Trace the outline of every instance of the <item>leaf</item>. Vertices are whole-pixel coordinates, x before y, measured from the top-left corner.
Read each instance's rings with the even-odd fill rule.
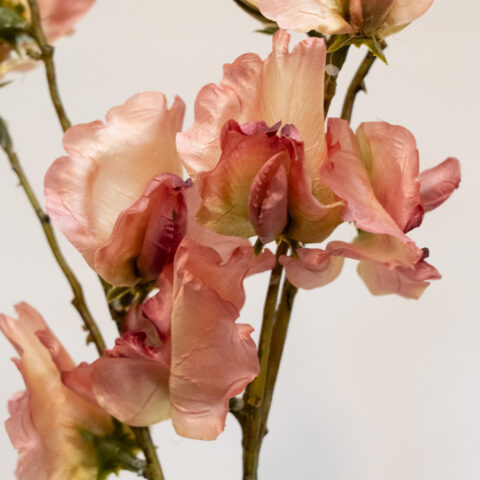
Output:
[[[271,35],[275,34],[279,29],[278,25],[277,24],[273,24],[268,26],[267,26],[264,28],[255,30],[255,32],[264,34]]]
[[[329,45],[328,49],[328,53],[332,53],[348,45],[351,45],[352,43],[353,38],[346,34],[341,34],[343,35],[336,35],[334,38],[333,42]]]

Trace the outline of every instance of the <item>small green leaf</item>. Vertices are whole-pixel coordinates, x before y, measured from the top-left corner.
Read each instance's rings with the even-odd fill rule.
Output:
[[[119,299],[125,295],[130,292],[130,287],[120,287],[112,286],[108,291],[107,295],[107,299],[108,303],[111,303]]]
[[[28,29],[28,23],[16,10],[12,8],[0,7],[0,38],[10,43],[14,40],[17,35],[21,33],[25,33]]]
[[[256,243],[255,241],[254,250],[254,255],[257,256],[261,253],[262,253],[264,245],[260,240],[258,237]]]
[[[266,28],[254,30],[256,31],[255,32],[264,34],[271,35],[275,34],[279,29],[278,25],[276,24],[272,24],[270,25],[264,27]]]
[[[341,34],[343,35],[336,35],[334,38],[333,42],[329,45],[328,49],[328,53],[332,53],[352,43],[352,37],[346,34]]]

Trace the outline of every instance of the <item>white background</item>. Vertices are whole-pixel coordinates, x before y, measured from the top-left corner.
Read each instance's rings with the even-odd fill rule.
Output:
[[[431,248],[431,261],[445,277],[428,288],[421,301],[371,296],[355,273],[355,263],[350,261],[341,276],[327,288],[298,294],[270,421],[270,433],[265,441],[260,470],[261,480],[313,479],[332,480],[477,480],[480,475],[480,372],[479,205],[480,168],[478,130],[480,68],[478,62],[478,20],[480,8],[473,0],[436,1],[429,13],[389,41],[388,66],[378,63],[367,80],[369,95],[360,94],[352,123],[380,119],[404,125],[417,137],[423,169],[434,165],[450,155],[462,159],[463,184],[448,202],[426,218],[422,227],[411,233],[419,245]],[[272,39],[252,31],[259,26],[229,0],[191,1],[187,2],[99,0],[71,37],[58,42],[56,58],[62,97],[73,123],[102,119],[106,111],[135,93],[148,90],[164,91],[170,98],[179,93],[189,105],[185,126],[191,125],[194,97],[203,84],[221,79],[221,65],[250,50],[266,56]],[[24,299],[39,309],[77,361],[94,359],[93,347],[85,347],[79,317],[70,305],[70,290],[52,258],[36,219],[4,157],[0,154],[0,312],[13,313],[13,303]],[[0,114],[8,120],[22,161],[41,199],[43,176],[51,162],[62,154],[61,133],[49,101],[42,67],[17,77],[14,84],[0,90]],[[207,479],[211,480],[240,479],[240,432],[235,420],[229,416],[225,433],[213,444],[178,438],[168,421],[155,427],[155,438],[167,480]],[[85,287],[88,302],[111,344],[115,338],[96,278],[73,248],[62,239],[62,245]],[[1,337],[0,418],[7,419],[6,400],[23,385],[20,376],[9,359],[14,349]],[[258,328],[267,277],[260,275],[247,284],[248,301],[241,318]],[[0,433],[0,478],[12,479],[16,456],[3,429]],[[355,49],[341,76],[340,95],[363,54]],[[346,239],[354,235],[349,228],[338,231]],[[340,104],[334,103],[331,114],[338,114]]]

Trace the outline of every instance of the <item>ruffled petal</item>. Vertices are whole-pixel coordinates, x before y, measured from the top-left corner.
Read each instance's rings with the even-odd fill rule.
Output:
[[[53,221],[81,253],[93,269],[96,250],[108,240],[120,213],[135,203],[155,175],[165,172],[181,175],[181,166],[175,149],[175,135],[181,128],[185,108],[182,100],[177,97],[172,107],[168,110],[164,94],[151,92],[137,95],[129,99],[124,105],[110,110],[107,115],[105,124],[99,121],[75,126],[68,130],[64,138],[64,146],[69,156],[60,158],[50,167],[45,178],[46,208]]]
[[[396,0],[393,9],[391,10],[386,22],[385,28],[407,25],[424,14],[429,9],[433,3],[433,0]]]
[[[298,258],[284,256],[280,257],[279,261],[285,268],[285,273],[289,281],[298,288],[311,289],[323,286],[331,282],[337,278],[341,272],[344,261],[343,257],[337,256],[333,256],[329,253],[320,249],[309,249],[303,248],[296,251]]]
[[[91,7],[96,0],[38,0],[38,4],[42,20],[42,24],[47,40],[51,42],[62,36],[70,34],[74,26],[78,21]]]
[[[456,158],[449,158],[435,167],[422,172],[419,177],[421,185],[420,192],[425,211],[430,211],[436,208],[449,198],[454,191],[459,186],[461,178],[460,163]]]
[[[420,224],[423,217],[422,201],[420,197],[419,166],[419,157],[415,139],[411,133],[403,127],[391,125],[385,122],[371,122],[361,124],[357,131],[357,136],[361,149],[362,159],[367,169],[376,198],[402,231],[405,232]]]
[[[280,27],[287,30],[291,30],[302,33],[314,30],[327,34],[333,34],[350,33],[352,28],[344,17],[346,13],[345,8],[345,2],[341,0],[291,0],[287,2],[282,0],[258,0],[260,10],[264,16],[277,22]]]
[[[233,304],[219,296],[216,292],[196,279],[190,279],[183,283],[176,297],[172,317],[172,334],[173,338],[172,363],[170,386],[173,424],[178,434],[186,437],[204,440],[214,440],[223,431],[231,397],[240,394],[248,383],[258,375],[259,369],[256,347],[250,336],[252,328],[246,325],[234,324],[240,313]]]
[[[390,269],[373,262],[361,262],[358,267],[358,272],[373,295],[395,294],[400,295],[406,298],[418,299],[422,294],[429,284],[429,280],[441,279],[441,275],[433,266],[422,260],[413,268],[398,267],[393,269]]]
[[[6,429],[13,447],[18,451],[19,455],[16,472],[16,477],[21,480],[48,480],[48,473],[47,466],[45,461],[47,453],[41,439],[36,430],[31,416],[28,393],[23,391],[15,394],[9,401],[8,406],[10,417],[5,423]]]

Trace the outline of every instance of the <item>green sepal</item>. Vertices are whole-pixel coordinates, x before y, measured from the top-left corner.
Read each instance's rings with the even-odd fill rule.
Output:
[[[29,25],[25,18],[24,18],[18,13],[16,9],[0,6],[0,40],[5,42],[14,47],[17,45],[17,38],[22,35],[25,35],[28,31]]]
[[[104,480],[112,473],[117,474],[122,470],[140,473],[144,471],[146,467],[146,461],[135,456],[140,450],[135,441],[133,434],[125,431],[121,425],[116,424],[114,431],[110,434],[102,437],[94,434],[86,430],[81,429],[80,432],[82,436],[94,449],[96,453],[98,469],[97,480]]]
[[[111,303],[121,298],[125,295],[129,293],[131,293],[131,291],[130,287],[123,287],[111,286],[108,291],[107,294],[107,299],[108,303]]]
[[[349,45],[355,45],[356,47],[360,47],[364,45],[377,57],[381,60],[388,65],[388,63],[383,50],[382,43],[375,37],[367,37],[361,36],[351,37],[346,34],[341,35],[334,36],[333,42],[329,46],[328,53],[332,53],[345,47]]]
[[[278,25],[276,24],[273,24],[265,26],[265,27],[266,28],[254,30],[256,31],[254,32],[261,33],[268,35],[272,35],[276,33],[279,29]]]
[[[7,81],[0,83],[0,88],[2,88],[8,85],[14,81],[12,80],[8,80],[10,81]]]
[[[261,254],[263,250],[264,245],[260,240],[258,237],[253,247],[254,249],[254,255],[257,256]]]
[[[335,52],[348,45],[351,45],[354,38],[346,34],[341,34],[343,35],[336,35],[333,39],[332,43],[329,45],[328,49],[328,53],[332,53]]]

